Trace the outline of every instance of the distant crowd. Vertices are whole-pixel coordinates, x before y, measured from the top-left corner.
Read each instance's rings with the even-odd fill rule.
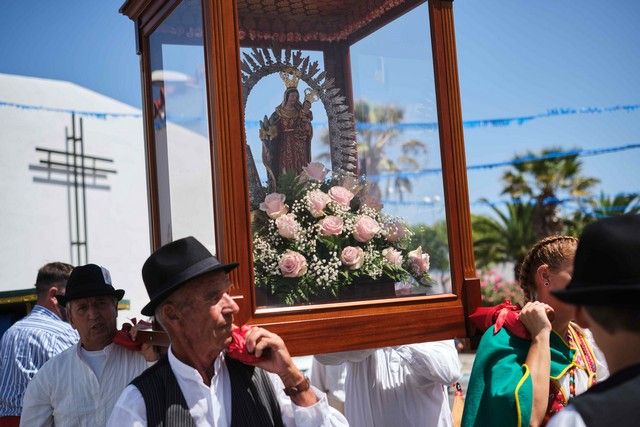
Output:
[[[463,376],[454,340],[316,355],[309,379],[290,355],[283,338],[261,327],[241,327],[233,323],[240,306],[230,295],[229,273],[238,263],[222,263],[194,238],[188,237],[171,242],[150,255],[140,270],[150,300],[142,310],[170,338],[168,348],[141,339],[144,332],[140,325],[118,331],[117,306],[124,294],[104,266],[90,264],[76,267],[60,262],[48,263],[38,271],[36,281],[37,302],[29,314],[11,326],[0,339],[0,426],[343,426],[380,427],[411,426],[636,426],[640,415],[636,397],[640,392],[640,215],[625,215],[602,219],[587,226],[579,240],[568,236],[552,236],[535,243],[522,263],[518,280],[528,300],[522,308],[508,302],[472,313],[471,319],[483,332],[475,357],[463,408],[458,391],[452,412],[447,390]]]

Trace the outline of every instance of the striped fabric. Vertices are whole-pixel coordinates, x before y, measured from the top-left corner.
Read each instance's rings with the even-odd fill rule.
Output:
[[[0,416],[19,416],[21,412],[23,396],[28,383],[47,360],[68,348],[77,342],[79,338],[75,330],[68,324],[64,322],[55,314],[46,308],[36,304],[30,314],[13,325],[5,332],[0,343]]]

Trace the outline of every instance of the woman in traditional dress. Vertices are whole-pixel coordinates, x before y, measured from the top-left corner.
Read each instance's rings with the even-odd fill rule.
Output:
[[[282,103],[277,107],[266,123],[261,124],[260,138],[263,142],[263,161],[267,170],[270,188],[274,189],[278,179],[284,172],[292,172],[298,175],[311,160],[312,118],[311,106],[315,93],[311,91],[306,95],[303,104],[299,99],[299,92],[294,86],[285,90]]]
[[[533,246],[525,258],[521,267],[519,281],[528,302],[518,314],[510,304],[502,304],[493,317],[496,323],[485,332],[478,347],[468,388],[462,422],[462,426],[510,426],[545,425],[551,416],[565,407],[570,398],[583,392],[597,381],[602,380],[608,373],[602,354],[595,346],[590,333],[572,322],[574,311],[572,307],[561,302],[551,294],[551,290],[564,289],[570,281],[577,242],[575,238],[567,236],[552,236],[542,240]]]

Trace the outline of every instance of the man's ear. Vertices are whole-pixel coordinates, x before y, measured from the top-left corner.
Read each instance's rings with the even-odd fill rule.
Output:
[[[583,328],[588,328],[590,327],[590,323],[588,317],[589,316],[585,313],[585,309],[584,306],[579,305],[575,307],[575,319],[578,324]]]
[[[52,286],[48,289],[47,294],[47,300],[53,304],[58,306],[58,301],[56,296],[58,295],[59,289],[59,288],[55,286]]]
[[[173,304],[169,303],[168,304],[164,304],[161,308],[162,317],[165,322],[173,323],[179,320],[182,314],[176,308]]]
[[[68,323],[75,329],[77,330],[77,329],[74,323],[73,314],[72,316],[71,302],[67,302],[65,307],[60,307],[61,310],[66,310],[66,315]]]

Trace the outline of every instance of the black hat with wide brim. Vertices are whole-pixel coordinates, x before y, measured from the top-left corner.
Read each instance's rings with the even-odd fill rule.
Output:
[[[580,238],[576,252],[572,279],[564,290],[553,291],[554,296],[567,303],[578,305],[640,307],[640,215],[623,215],[602,219],[586,226]]]
[[[57,297],[59,304],[64,307],[69,301],[84,298],[103,296],[113,296],[119,301],[123,298],[125,291],[121,289],[115,289],[112,284],[110,272],[105,268],[92,263],[87,265],[75,267],[72,271],[66,285],[65,294]]]
[[[183,284],[206,273],[222,270],[229,272],[237,267],[238,263],[223,264],[215,257],[194,237],[190,236],[169,243],[157,250],[147,259],[142,268],[142,274],[144,283],[151,301],[142,309],[141,313],[148,316],[154,315],[156,307]]]

